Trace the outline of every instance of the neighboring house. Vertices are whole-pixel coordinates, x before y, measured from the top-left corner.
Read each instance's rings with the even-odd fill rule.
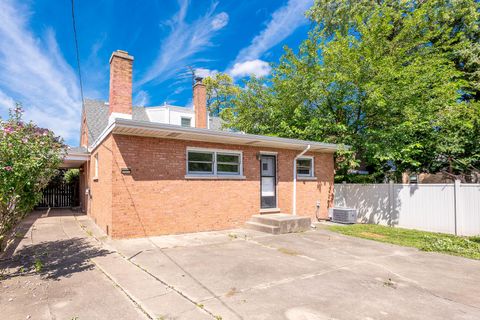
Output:
[[[407,184],[414,183],[423,184],[454,183],[455,179],[451,177],[449,177],[445,174],[441,172],[435,173],[421,173],[417,174],[413,173],[405,172],[402,175],[402,183]]]
[[[133,57],[122,51],[115,51],[110,58],[110,92],[109,103],[86,99],[82,117],[80,148],[72,148],[65,160],[65,167],[79,167],[81,172],[82,207],[109,236],[116,237],[132,237],[225,229],[243,226],[252,215],[263,213],[281,212],[316,218],[327,218],[327,209],[333,201],[334,153],[337,149],[336,145],[323,143],[223,131],[219,119],[208,116],[206,105],[206,87],[198,77],[193,87],[193,108],[176,107],[167,105],[158,107],[132,107],[132,73]]]

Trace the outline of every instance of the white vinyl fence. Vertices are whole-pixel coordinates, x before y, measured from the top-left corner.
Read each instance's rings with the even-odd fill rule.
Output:
[[[480,184],[462,184],[458,181],[452,184],[335,184],[335,192],[334,203],[336,207],[356,208],[358,212],[358,222],[387,225],[420,230],[469,236],[480,234]]]

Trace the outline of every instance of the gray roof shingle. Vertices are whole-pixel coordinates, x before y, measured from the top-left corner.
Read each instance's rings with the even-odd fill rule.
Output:
[[[88,139],[89,145],[93,143],[100,135],[107,126],[108,125],[109,111],[109,106],[106,102],[99,100],[85,99],[84,105],[85,109],[86,119],[88,130]],[[132,110],[132,119],[142,121],[149,121],[147,114],[144,107],[138,107],[134,106]]]
[[[223,121],[220,117],[210,117],[209,120],[209,129],[214,130],[224,130],[222,127],[224,123],[224,119]]]
[[[88,152],[87,148],[79,146],[78,147],[72,146],[68,146],[68,153],[88,153]]]
[[[99,136],[103,130],[107,127],[108,123],[108,105],[106,105],[104,101],[99,100],[95,100],[85,99],[84,104],[84,111],[86,116],[86,120],[88,131],[88,139],[89,145],[93,143]]]
[[[85,99],[84,104],[86,119],[88,130],[88,141],[89,145],[93,144],[108,125],[109,111],[109,105],[105,102],[101,100]],[[132,119],[140,121],[150,121],[147,114],[145,107],[140,107],[134,106],[132,110]],[[210,117],[209,129],[213,130],[222,130],[223,121],[218,117]]]

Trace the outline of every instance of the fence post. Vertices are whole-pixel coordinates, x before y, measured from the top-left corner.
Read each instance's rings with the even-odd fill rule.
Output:
[[[459,197],[461,184],[461,181],[457,179],[457,180],[454,181],[454,229],[455,235],[458,235],[457,228],[457,216],[460,212],[460,201]]]
[[[389,208],[389,217],[393,217],[394,211],[395,200],[394,197],[394,182],[395,181],[391,180],[389,182],[388,194]]]

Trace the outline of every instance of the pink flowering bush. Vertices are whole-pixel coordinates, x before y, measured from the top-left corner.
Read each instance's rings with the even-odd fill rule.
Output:
[[[55,136],[52,131],[38,127],[32,122],[26,123],[22,121],[22,107],[18,104],[10,111],[8,120],[0,119],[0,251],[3,240],[6,235],[25,215],[31,211],[41,198],[42,190],[56,173],[66,151],[66,147],[61,138]]]

